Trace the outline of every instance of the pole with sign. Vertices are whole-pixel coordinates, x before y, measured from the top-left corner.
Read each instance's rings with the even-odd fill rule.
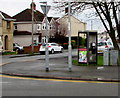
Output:
[[[48,2],[42,2],[40,3],[45,3],[46,5],[41,5],[41,9],[42,9],[45,15],[46,23],[46,41],[45,54],[45,60],[46,72],[50,71],[49,70],[49,57],[48,44],[49,36],[48,31],[48,27],[47,14],[49,12],[50,6],[47,5],[47,3]]]
[[[34,11],[33,7],[34,9],[33,0],[32,1],[32,55],[34,52],[34,41],[33,43],[34,39]]]

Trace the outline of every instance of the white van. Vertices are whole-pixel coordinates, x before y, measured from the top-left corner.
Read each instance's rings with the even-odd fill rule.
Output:
[[[103,53],[103,51],[109,49],[113,49],[114,47],[112,42],[108,41],[104,41],[102,42],[98,42],[98,53]]]

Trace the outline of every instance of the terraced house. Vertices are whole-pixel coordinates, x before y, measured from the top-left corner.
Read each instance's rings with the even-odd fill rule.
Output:
[[[0,37],[1,41],[2,39],[3,51],[13,51],[13,25],[14,19],[12,17],[1,11],[0,12],[0,35],[1,39]]]

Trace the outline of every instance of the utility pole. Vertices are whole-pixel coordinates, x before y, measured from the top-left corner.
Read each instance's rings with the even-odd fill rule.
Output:
[[[48,31],[48,27],[47,14],[49,12],[50,6],[47,5],[47,0],[46,2],[39,2],[42,3],[46,4],[46,5],[41,5],[41,7],[45,15],[46,25],[46,41],[45,45],[46,43],[45,52],[45,60],[46,72],[50,71],[49,70],[49,57],[48,44],[49,36]]]
[[[32,55],[34,52],[34,41],[33,43],[34,39],[34,9],[33,0],[32,1]]]
[[[68,35],[69,39],[68,52],[69,50],[68,54],[68,58],[69,72],[73,71],[72,70],[72,52],[71,39],[71,17],[70,19],[71,15],[71,10],[70,1],[68,1]]]
[[[45,63],[46,67],[46,72],[50,71],[49,70],[49,57],[48,44],[48,28],[47,15],[47,1],[46,4],[46,9],[45,13],[46,23],[46,50],[45,55],[46,53],[45,57],[46,61]]]

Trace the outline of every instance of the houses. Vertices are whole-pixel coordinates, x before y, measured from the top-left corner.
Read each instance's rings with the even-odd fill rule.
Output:
[[[5,13],[1,11],[0,12],[0,39],[2,40],[3,50],[4,51],[13,51],[13,23],[15,20],[11,17]]]
[[[34,23],[33,28],[34,26],[33,32],[32,31],[32,4],[30,4],[30,8],[28,8],[19,13],[12,17],[2,12],[0,12],[0,39],[2,39],[3,43],[3,50],[8,51],[13,51],[13,43],[17,43],[21,45],[22,46],[28,46],[32,44],[32,33],[33,33],[33,35],[34,43],[45,42],[46,32],[46,20],[44,16],[44,14],[37,10],[36,9],[36,5],[33,1],[34,10],[33,8],[34,16]],[[47,18],[48,26],[48,30],[49,38],[55,38],[56,32],[60,32],[62,33],[66,32],[65,36],[68,37],[68,15],[66,15],[60,18],[49,17]],[[77,40],[78,32],[78,31],[82,30],[82,31],[86,30],[86,23],[84,23],[79,20],[73,16],[69,16],[71,17],[71,35],[72,39],[73,39]]]
[[[27,46],[30,45],[32,43],[32,4],[30,5],[30,9],[26,9],[14,16],[12,17],[15,18],[17,20],[14,22],[14,42],[19,43],[20,45],[22,45],[22,46]],[[45,36],[46,36],[46,20],[44,16],[40,11],[36,10],[36,4],[33,2],[34,7],[33,8],[34,8],[34,32],[33,33],[34,33],[33,39],[34,38],[34,41],[35,43],[39,43],[39,42],[45,42]],[[49,34],[49,38],[54,38],[57,31],[59,30],[58,28],[65,28],[68,29],[67,27],[68,27],[67,24],[68,23],[68,16],[66,15],[60,18],[53,18],[53,17],[49,17],[47,18],[47,22],[48,22],[48,30],[50,31],[48,33]],[[71,33],[72,34],[72,38],[75,38],[76,39],[77,36],[78,36],[78,32],[79,30],[83,30],[83,31],[86,30],[86,23],[84,23],[79,20],[73,16],[71,16],[71,27],[74,27],[74,28],[72,28]],[[56,27],[57,24],[62,24],[62,27],[60,27],[61,25],[59,25],[59,27]],[[66,34],[66,37],[68,37],[68,35]],[[66,25],[63,24],[64,22]],[[23,40],[24,40],[24,43],[23,43]],[[58,29],[58,30],[57,29]],[[66,31],[67,31],[67,30]]]
[[[12,17],[16,19],[16,21],[14,23],[14,42],[18,43],[23,46],[27,46],[31,44],[32,42],[32,35],[31,37],[32,33],[32,5],[31,3],[30,8],[29,10],[28,8],[19,13]],[[39,43],[37,42],[41,42],[41,35],[42,37],[41,33],[42,25],[41,26],[43,19],[44,21],[44,16],[40,11],[36,10],[36,6],[34,2],[33,1],[34,9],[34,25],[33,34],[34,42]]]
[[[85,31],[86,30],[86,26],[87,24],[81,21],[75,17],[71,15],[70,17],[71,21],[71,36],[72,40],[76,40],[77,43],[78,31]],[[65,27],[67,25],[68,28],[68,15],[66,15],[62,17],[57,20],[59,23],[60,25],[61,23],[64,24]],[[67,32],[66,37],[68,37],[68,33]]]
[[[85,31],[86,29],[86,23],[85,23],[81,21],[75,17],[71,15],[70,17],[71,21],[71,37],[77,37],[78,35],[78,31]],[[67,24],[68,26],[67,22],[68,24],[68,15],[66,15],[62,17],[57,20],[59,23],[63,23],[63,22]],[[68,37],[68,34],[67,35]]]

